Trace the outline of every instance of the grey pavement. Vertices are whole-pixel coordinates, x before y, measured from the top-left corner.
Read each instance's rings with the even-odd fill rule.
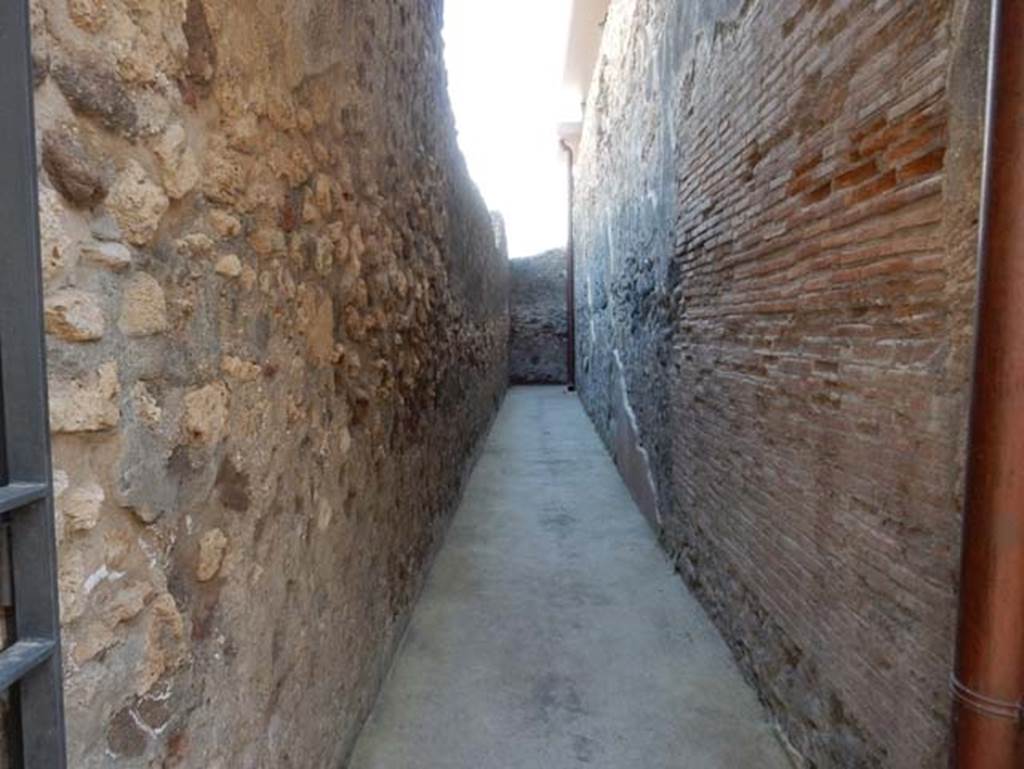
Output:
[[[638,512],[576,397],[555,386],[511,388],[427,582],[392,670],[354,751],[350,769],[559,769],[578,766],[601,769],[790,769],[790,764],[752,690],[742,678],[723,641],[671,567],[643,516]]]

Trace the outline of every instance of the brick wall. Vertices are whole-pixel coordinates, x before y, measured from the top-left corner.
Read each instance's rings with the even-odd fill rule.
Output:
[[[617,382],[622,379],[655,480],[660,535],[796,749],[817,766],[943,766],[948,716],[947,678],[952,660],[980,148],[986,3],[938,1],[725,0],[696,4],[673,0],[617,0],[612,6],[590,99],[578,167],[576,218],[579,382],[584,403],[608,444],[615,447]]]

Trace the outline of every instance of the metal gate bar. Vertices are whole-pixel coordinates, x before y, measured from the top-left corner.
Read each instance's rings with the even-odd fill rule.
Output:
[[[8,526],[14,611],[14,643],[0,653],[0,689],[14,687],[12,701],[20,734],[13,735],[14,765],[30,769],[62,769],[66,767],[56,565],[42,317],[42,294],[40,268],[28,0],[0,0],[0,393],[3,412],[0,431],[0,521]]]

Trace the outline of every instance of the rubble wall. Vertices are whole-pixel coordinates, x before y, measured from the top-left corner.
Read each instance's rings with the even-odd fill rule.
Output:
[[[371,703],[477,447],[501,399],[507,379],[508,263],[456,146],[442,57],[441,2],[406,0],[34,0],[33,33],[43,249],[70,767],[173,767],[308,769],[340,766]]]
[[[531,257],[510,260],[510,379],[513,384],[564,384],[568,382],[567,364],[568,324],[566,297],[566,257],[564,249],[556,249]]]

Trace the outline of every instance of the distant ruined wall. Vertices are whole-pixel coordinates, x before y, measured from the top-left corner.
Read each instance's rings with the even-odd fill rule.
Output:
[[[894,0],[890,2],[811,0],[613,0],[589,101],[578,163],[575,219],[578,381],[583,402],[686,580],[698,594],[794,747],[816,767],[944,767],[954,629],[981,144],[987,3],[964,0]]]
[[[568,382],[568,318],[566,300],[566,258],[564,249],[555,249],[533,257],[510,260],[510,381],[515,384],[563,384]]]
[[[443,68],[440,0],[35,0],[33,18],[41,205],[70,762],[75,769],[165,767],[334,769],[341,764],[369,708],[480,440],[502,396],[507,378],[507,265],[488,214],[456,148]]]

